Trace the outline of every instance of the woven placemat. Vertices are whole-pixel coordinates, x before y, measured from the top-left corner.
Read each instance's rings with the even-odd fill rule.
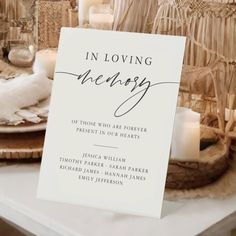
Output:
[[[32,69],[30,68],[23,68],[17,67],[8,63],[5,61],[1,59],[0,60],[0,79],[9,79],[25,74],[32,74]]]
[[[200,188],[193,189],[189,190],[182,190],[166,189],[165,192],[165,199],[168,200],[190,199],[193,198],[202,198],[206,197],[210,198],[223,199],[227,197],[236,193],[236,159],[234,158],[235,159],[230,161],[230,166],[228,170],[223,176],[213,183]]]
[[[37,131],[39,132],[17,133],[0,133],[0,161],[3,160],[19,160],[32,159],[36,159],[40,160],[42,155],[44,141],[45,131]]]

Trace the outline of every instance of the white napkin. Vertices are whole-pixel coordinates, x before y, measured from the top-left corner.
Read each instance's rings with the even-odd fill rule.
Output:
[[[38,104],[38,102],[49,97],[51,92],[52,85],[52,81],[47,78],[44,74],[31,74],[33,75],[21,76],[1,84],[0,85],[0,121],[9,121],[20,109],[28,107],[34,105]]]

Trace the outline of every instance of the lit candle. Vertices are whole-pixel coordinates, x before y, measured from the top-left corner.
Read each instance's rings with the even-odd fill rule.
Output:
[[[109,4],[101,4],[99,5],[98,5],[90,7],[89,12],[89,24],[92,28],[101,29],[111,30],[113,25],[114,19],[113,10],[111,9]]]
[[[103,3],[103,0],[79,0],[79,25],[82,26],[89,23],[89,8],[94,5]]]
[[[189,109],[185,108],[177,108],[175,119],[173,134],[172,140],[171,153],[171,159],[173,159],[181,161],[188,161],[195,160],[199,158],[200,150],[200,114]]]

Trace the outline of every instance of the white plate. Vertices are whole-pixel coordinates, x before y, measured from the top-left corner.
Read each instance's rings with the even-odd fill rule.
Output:
[[[45,122],[41,122],[43,123],[33,124],[32,122],[32,124],[13,126],[4,126],[0,125],[0,133],[20,133],[33,132],[46,130],[46,125],[47,123]]]

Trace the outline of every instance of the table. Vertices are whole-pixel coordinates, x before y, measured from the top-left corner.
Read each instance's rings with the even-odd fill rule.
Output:
[[[29,164],[15,164],[5,165],[0,167],[0,216],[6,219],[36,235],[49,236],[58,236],[62,235],[69,236],[128,236],[132,235],[139,236],[171,236],[176,235],[187,236],[198,235],[198,234],[210,236],[225,235],[226,231],[236,226],[236,195],[224,200],[201,199],[189,200],[184,200],[176,202],[164,202],[163,211],[163,218],[160,220],[149,218],[114,213],[106,211],[67,204],[58,203],[41,200],[36,198],[37,185],[40,165],[39,163]]]

